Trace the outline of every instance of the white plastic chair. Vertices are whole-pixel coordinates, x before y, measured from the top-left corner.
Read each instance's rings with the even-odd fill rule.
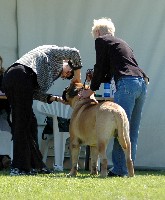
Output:
[[[50,104],[45,103],[37,101],[37,110],[42,114],[53,118],[53,136],[49,136],[47,137],[46,146],[43,155],[43,160],[46,164],[46,160],[48,155],[48,150],[49,146],[48,145],[50,140],[54,135],[54,157],[55,155],[54,169],[59,171],[63,171],[63,166],[65,147],[66,140],[69,136],[69,132],[59,132],[57,117],[60,117],[69,119],[71,115],[72,110],[70,106],[57,102],[53,102]]]

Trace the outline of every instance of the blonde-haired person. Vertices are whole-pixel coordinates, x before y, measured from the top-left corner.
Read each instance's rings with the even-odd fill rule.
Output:
[[[93,36],[95,39],[99,37],[101,35],[110,34],[114,36],[115,31],[115,27],[113,23],[110,18],[100,18],[102,19],[94,20],[93,23],[92,32],[91,32]]]
[[[43,45],[38,47],[37,47],[24,55],[7,69],[4,76],[3,81],[4,85],[5,93],[10,103],[12,111],[12,122],[13,144],[13,157],[10,174],[12,176],[27,175],[31,175],[36,174],[36,172],[45,174],[51,173],[51,172],[42,161],[42,157],[41,153],[39,149],[37,138],[37,121],[32,107],[33,99],[48,103],[52,103],[54,101],[65,103],[61,96],[46,93],[56,79],[60,78],[65,79],[71,79],[72,82],[81,82],[81,72],[80,70],[82,66],[81,59],[79,51],[75,48],[65,47],[59,47],[55,45]],[[68,60],[68,63],[63,61]]]
[[[115,37],[115,27],[111,19],[107,18],[101,18],[93,21],[92,34],[95,39],[96,60],[96,64],[94,66],[94,71],[92,81],[91,79],[90,89],[84,90],[81,94],[80,98],[86,98],[92,95],[95,91],[99,89],[101,83],[110,82],[113,76],[116,86],[116,92],[114,95],[114,102],[122,106],[125,110],[127,114],[130,124],[130,137],[132,148],[132,158],[133,162],[135,162],[137,146],[139,130],[143,106],[145,101],[147,89],[147,84],[148,78],[141,68],[139,68],[138,64],[131,48],[125,41],[119,38]],[[109,171],[108,176],[124,176],[128,174],[127,169],[125,164],[125,160],[124,153],[116,137],[114,141],[112,156],[113,168]]]

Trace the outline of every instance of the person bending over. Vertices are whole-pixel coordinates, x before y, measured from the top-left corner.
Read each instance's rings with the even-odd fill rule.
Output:
[[[43,162],[41,153],[39,149],[37,137],[37,121],[34,113],[32,107],[33,99],[41,101],[47,103],[51,103],[54,101],[58,101],[65,104],[61,97],[46,93],[51,86],[54,81],[59,78],[66,79],[71,79],[72,77],[72,82],[81,82],[81,74],[80,70],[82,66],[81,59],[79,51],[75,48],[65,47],[59,47],[55,45],[44,45],[36,48],[30,51],[24,55],[7,69],[5,72],[3,80],[3,84],[6,96],[11,106],[12,114],[12,123],[13,145],[13,159],[12,161],[10,175],[27,175],[35,173],[36,171],[39,173],[50,173],[50,171]]]

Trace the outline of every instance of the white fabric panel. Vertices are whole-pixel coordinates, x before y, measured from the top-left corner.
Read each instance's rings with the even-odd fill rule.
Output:
[[[55,44],[59,46],[65,46],[75,47],[81,51],[82,61],[84,66],[82,70],[82,82],[85,78],[85,72],[88,68],[92,68],[95,63],[95,56],[94,41],[91,35],[91,28],[94,18],[106,17],[110,17],[116,25],[116,36],[121,37],[129,43],[133,49],[139,64],[150,77],[150,83],[148,87],[148,94],[144,108],[139,138],[138,153],[137,155],[136,166],[165,168],[165,161],[164,157],[165,147],[165,136],[164,132],[165,128],[165,120],[164,101],[165,95],[163,91],[165,91],[164,77],[165,75],[164,47],[165,41],[165,28],[164,24],[165,0],[141,0],[137,1],[127,0],[67,0],[17,0],[18,32],[18,41],[19,57],[28,51],[40,45],[47,44]],[[6,52],[5,48],[8,49],[9,56],[16,55],[16,49],[14,45],[16,44],[16,33],[10,32],[15,30],[16,25],[14,13],[15,13],[15,0],[0,0],[1,4],[0,11],[2,10],[0,21],[3,22],[0,31],[3,35],[0,39],[0,43],[1,51]],[[50,91],[56,94],[61,94],[63,89],[69,82],[57,80],[50,90]],[[4,11],[4,7],[8,7],[9,12]],[[7,23],[2,21],[4,15]],[[7,57],[8,58],[6,53],[2,53]]]
[[[16,14],[16,0],[0,0],[0,54],[2,57],[4,62],[3,63],[3,67],[7,68],[8,66],[14,62],[17,58],[17,33]]]

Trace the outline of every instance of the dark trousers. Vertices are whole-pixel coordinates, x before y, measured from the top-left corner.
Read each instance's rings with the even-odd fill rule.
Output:
[[[37,122],[35,115],[32,108],[33,100],[33,93],[35,88],[37,84],[37,78],[35,73],[29,68],[25,66],[21,65],[14,65],[6,71],[4,76],[3,83],[6,95],[11,106],[12,114],[12,123],[13,145],[13,153],[12,168],[18,168],[24,170],[29,170],[32,168],[36,169],[40,169],[45,166],[42,160],[42,155],[39,149],[38,143],[38,139]]]

